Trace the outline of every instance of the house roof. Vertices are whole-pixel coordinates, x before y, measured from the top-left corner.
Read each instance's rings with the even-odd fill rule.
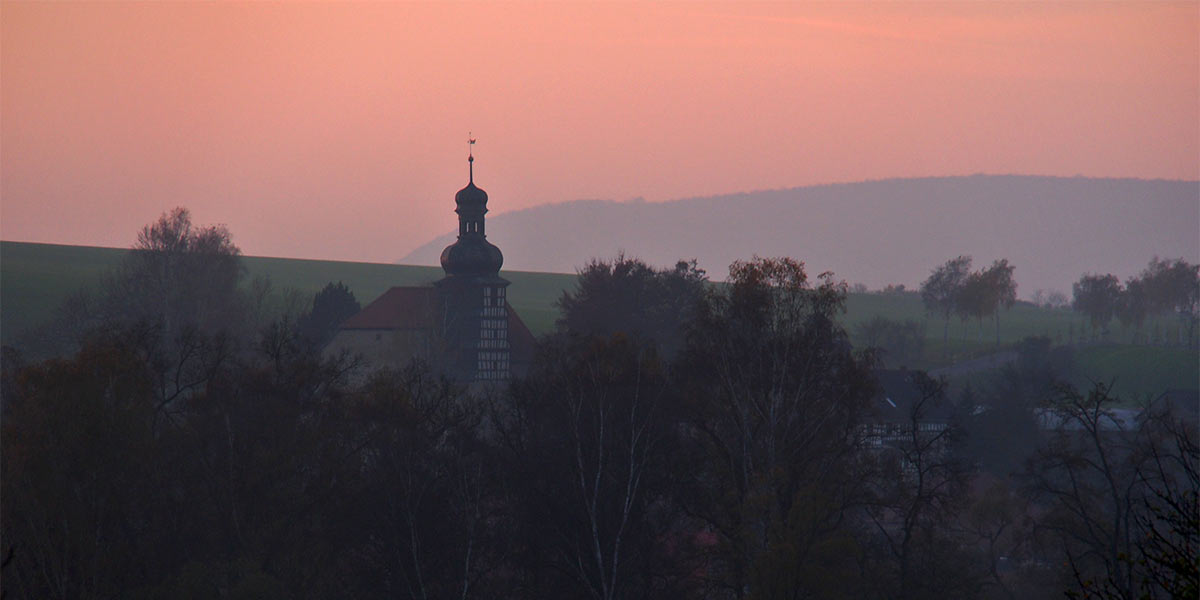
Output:
[[[878,423],[907,423],[911,421],[914,407],[925,398],[926,391],[918,384],[919,378],[924,376],[916,371],[902,369],[898,370],[876,370],[875,376],[879,385],[871,408]],[[951,410],[945,398],[930,398],[922,408],[921,422],[950,422]]]
[[[429,329],[435,325],[435,309],[437,305],[437,290],[432,287],[392,287],[356,314],[342,323],[341,329]]]

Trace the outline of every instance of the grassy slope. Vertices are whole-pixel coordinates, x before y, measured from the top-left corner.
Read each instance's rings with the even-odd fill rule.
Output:
[[[106,271],[118,264],[126,250],[118,249],[11,242],[0,242],[0,342],[11,343],[23,332],[51,318],[61,302],[74,291],[96,285]],[[425,285],[443,276],[441,268],[382,264],[255,257],[244,258],[249,278],[267,277],[276,291],[294,290],[308,299],[330,281],[343,281],[364,306],[392,286]],[[524,272],[503,272],[503,276],[512,281],[509,300],[536,334],[552,329],[556,314],[553,303],[565,288],[573,284],[574,275]]]
[[[97,283],[105,271],[118,263],[125,250],[117,249],[10,242],[0,242],[0,341],[11,344],[21,332],[50,318],[59,304],[71,292]],[[344,281],[364,305],[392,286],[425,285],[443,276],[440,268],[367,263],[248,257],[244,260],[250,277],[268,277],[276,290],[294,290],[306,299],[331,281]],[[1077,352],[1077,384],[1116,378],[1118,393],[1140,394],[1168,388],[1197,388],[1200,366],[1196,351],[1173,348],[1105,344],[1084,347]],[[994,351],[995,337],[994,323],[984,322],[982,334],[977,323],[950,320],[950,347],[942,351],[942,320],[925,314],[918,295],[851,294],[844,321],[852,335],[857,325],[879,315],[895,320],[911,319],[926,323],[927,342],[924,360],[908,366],[925,369]],[[550,332],[557,317],[554,301],[574,283],[574,275],[507,271],[503,275],[511,281],[510,300],[534,333]],[[1048,335],[1058,344],[1078,340],[1086,325],[1085,319],[1070,311],[1041,309],[1023,304],[1001,314],[1001,344],[1009,344],[1029,335]],[[1167,318],[1147,324],[1143,331],[1173,335],[1179,325]],[[1128,341],[1133,334],[1114,323],[1108,341]]]
[[[444,276],[443,270],[437,267],[253,257],[248,257],[244,260],[251,277],[266,276],[278,289],[294,289],[309,298],[331,281],[343,281],[352,291],[364,306],[392,286],[410,286],[427,285]],[[553,304],[563,289],[573,283],[574,275],[524,272],[502,272],[501,275],[512,282],[509,292],[509,301],[536,334],[551,330],[557,315]]]
[[[118,264],[125,251],[120,249],[11,242],[0,242],[0,341],[8,345],[26,330],[49,319],[59,304],[69,295],[78,290],[98,283],[103,273]]]
[[[855,294],[850,296],[845,323],[852,334],[858,324],[876,316],[882,316],[894,320],[914,320],[925,323],[929,355],[941,355],[944,321],[938,317],[925,314],[919,294]],[[1028,336],[1045,335],[1055,339],[1056,343],[1067,343],[1073,326],[1076,330],[1082,321],[1074,312],[1063,310],[1046,310],[1022,303],[1000,314],[1000,344],[1010,344]],[[993,350],[996,338],[995,323],[989,319],[980,324],[973,320],[965,322],[952,315],[949,324],[950,355],[970,355]]]
[[[1075,352],[1075,372],[1071,382],[1080,389],[1090,389],[1094,381],[1112,385],[1112,392],[1127,403],[1135,403],[1145,399],[1146,394],[1154,396],[1168,389],[1197,389],[1200,378],[1200,351],[1169,347],[1154,347],[1105,344],[1085,347]]]

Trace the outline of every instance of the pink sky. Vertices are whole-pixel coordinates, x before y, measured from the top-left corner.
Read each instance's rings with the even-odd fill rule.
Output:
[[[1200,3],[1074,3],[651,4],[39,3],[4,2],[0,7],[0,237],[6,240],[129,246],[141,226],[177,204],[190,207],[198,223],[225,223],[246,254],[392,262],[434,236],[455,228],[452,194],[466,182],[466,132],[478,137],[476,175],[497,213],[577,198],[663,199],[889,177],[1002,173],[1200,179]]]

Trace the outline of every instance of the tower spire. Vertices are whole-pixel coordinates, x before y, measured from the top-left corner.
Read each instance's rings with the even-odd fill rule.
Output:
[[[468,135],[469,153],[468,161],[469,163],[469,182],[473,184],[473,147],[476,142],[470,131]]]

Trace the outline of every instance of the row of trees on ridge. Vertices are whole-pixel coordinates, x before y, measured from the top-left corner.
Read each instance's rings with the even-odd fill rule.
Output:
[[[1123,326],[1135,329],[1135,336],[1139,333],[1148,317],[1167,315],[1178,315],[1185,325],[1189,344],[1194,339],[1197,317],[1200,310],[1200,265],[1190,264],[1181,258],[1172,260],[1155,257],[1139,275],[1128,278],[1123,285],[1115,275],[1085,273],[1073,286],[1073,308],[1087,316],[1095,336],[1096,332],[1105,329],[1115,317]]]

